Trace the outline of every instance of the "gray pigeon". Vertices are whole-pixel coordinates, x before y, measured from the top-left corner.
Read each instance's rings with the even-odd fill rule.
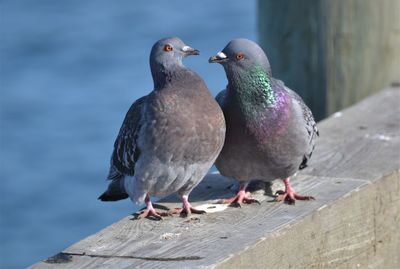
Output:
[[[249,198],[249,193],[246,193],[246,183],[253,179],[268,181],[276,179],[283,179],[285,186],[285,191],[279,191],[276,201],[285,201],[291,204],[298,200],[309,200],[314,198],[310,196],[302,196],[295,193],[288,179],[299,170],[306,167],[307,163],[313,152],[315,139],[319,134],[312,114],[310,110],[296,93],[285,86],[283,82],[272,77],[270,64],[264,52],[255,42],[245,39],[234,39],[222,51],[209,59],[209,63],[219,63],[224,67],[228,81],[226,89],[219,93],[216,98],[224,113],[226,122],[226,137],[224,146],[216,162],[216,166],[222,175],[236,179],[241,183],[239,192],[236,196],[225,201],[237,206],[241,203],[251,203],[257,201]]]
[[[151,216],[158,219],[167,214],[155,211],[150,200],[150,196],[163,197],[175,192],[181,196],[183,203],[183,208],[176,211],[184,216],[193,213],[206,213],[203,211],[194,209],[188,201],[188,197],[193,188],[200,182],[215,161],[223,145],[225,134],[225,123],[222,111],[210,93],[203,80],[194,72],[184,66],[182,62],[183,58],[189,55],[198,55],[199,51],[186,45],[178,37],[160,39],[152,48],[150,56],[150,66],[155,88],[150,94],[135,101],[127,113],[115,143],[108,177],[111,181],[108,188],[98,199],[105,201],[115,201],[129,197],[135,203],[141,203],[145,201],[147,208],[137,217],[142,218]]]

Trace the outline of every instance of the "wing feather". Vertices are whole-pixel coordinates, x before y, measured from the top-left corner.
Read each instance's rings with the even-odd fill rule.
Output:
[[[280,86],[285,88],[285,89],[290,95],[300,106],[303,114],[303,118],[305,122],[305,127],[307,131],[309,139],[309,151],[304,154],[303,160],[299,167],[299,169],[303,169],[303,168],[307,167],[307,163],[311,156],[315,147],[315,140],[318,135],[319,137],[319,132],[315,120],[311,111],[309,108],[298,94],[284,85],[284,84],[285,83],[280,80],[274,79],[275,84],[276,83]]]
[[[134,167],[137,160],[140,154],[140,151],[137,144],[138,135],[141,127],[142,109],[146,100],[147,96],[144,96],[135,101],[130,108],[127,113],[124,120],[114,144],[114,149],[111,157],[110,168],[109,172],[108,179],[113,180],[122,178],[125,175],[134,175]]]
[[[223,91],[219,92],[215,98],[215,99],[222,109],[224,107],[225,99],[226,90],[221,90]]]

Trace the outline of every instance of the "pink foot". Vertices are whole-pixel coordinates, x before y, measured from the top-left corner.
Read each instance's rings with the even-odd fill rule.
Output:
[[[275,201],[279,201],[277,202],[283,201],[287,202],[289,204],[295,204],[295,201],[298,200],[315,200],[315,198],[311,196],[302,196],[298,194],[295,192],[294,191],[289,181],[289,178],[283,180],[285,185],[285,191],[279,190],[276,192],[277,196],[275,199]]]
[[[241,204],[249,204],[256,203],[260,204],[259,201],[256,200],[249,197],[250,193],[245,191],[245,185],[241,184],[240,187],[240,189],[236,195],[236,196],[227,199],[223,199],[222,203],[228,203],[233,207],[241,207]]]
[[[163,218],[161,217],[165,216],[169,216],[169,214],[165,212],[157,212],[153,207],[149,196],[146,196],[145,201],[146,205],[146,209],[140,212],[140,214],[138,214],[137,219],[150,218],[152,217],[153,218],[157,220],[162,220]]]
[[[207,212],[203,210],[199,210],[192,207],[188,200],[188,196],[184,195],[182,197],[183,204],[182,208],[176,208],[169,213],[176,214],[180,214],[181,217],[186,217],[193,213],[194,214],[204,214]]]

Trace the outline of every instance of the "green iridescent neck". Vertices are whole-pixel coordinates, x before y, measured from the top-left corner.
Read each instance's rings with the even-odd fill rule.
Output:
[[[277,97],[275,93],[272,88],[271,81],[268,74],[264,68],[257,64],[254,68],[248,71],[238,75],[231,81],[234,87],[238,89],[235,94],[239,97],[240,101],[248,105],[260,105],[264,107],[268,107],[272,106],[276,103]]]

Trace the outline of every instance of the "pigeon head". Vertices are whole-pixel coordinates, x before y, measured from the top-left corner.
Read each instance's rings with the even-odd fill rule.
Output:
[[[199,55],[199,51],[185,44],[183,41],[176,37],[170,37],[168,38],[164,38],[158,41],[153,45],[150,56],[150,65],[153,72],[157,72],[172,68],[177,67],[183,66],[182,61],[183,58],[190,55]]]
[[[235,39],[229,42],[223,50],[215,55],[209,58],[209,63],[220,63],[224,68],[226,72],[228,77],[233,76],[239,73],[261,67],[270,77],[271,75],[271,68],[268,59],[266,55],[260,46],[256,43],[250,40],[242,38],[238,38],[240,39]]]

